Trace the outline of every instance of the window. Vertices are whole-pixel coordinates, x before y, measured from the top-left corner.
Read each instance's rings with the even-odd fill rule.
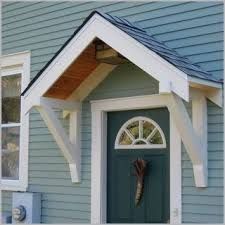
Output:
[[[29,120],[28,115],[25,114],[23,109],[24,107],[23,97],[20,97],[21,92],[27,85],[29,81],[29,72],[30,56],[28,52],[14,54],[1,57],[2,62],[1,75],[1,108],[2,112],[1,123],[1,167],[2,171],[1,178],[1,190],[12,190],[25,191],[27,186],[28,148],[28,124]]]
[[[147,149],[160,148],[164,148],[166,147],[166,143],[164,133],[156,122],[148,118],[144,117],[134,117],[126,122],[120,129],[117,135],[115,143],[115,148],[118,149],[140,149],[144,148]]]
[[[13,179],[17,180],[19,177],[19,153],[20,121],[20,106],[21,78],[21,74],[15,74],[7,76],[3,76],[1,84],[2,84],[2,119],[1,123],[2,141],[2,179]]]

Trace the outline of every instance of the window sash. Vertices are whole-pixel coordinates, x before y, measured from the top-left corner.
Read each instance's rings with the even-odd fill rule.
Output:
[[[8,178],[8,177],[0,179],[1,186],[1,190],[14,191],[26,191],[28,183],[28,155],[29,133],[29,114],[25,114],[24,109],[24,96],[20,97],[20,121],[11,123],[3,123],[2,125],[0,120],[0,132],[4,128],[19,127],[20,131],[19,142],[19,179],[15,180]],[[29,50],[24,52],[16,53],[15,54],[3,55],[1,58],[2,65],[0,79],[6,76],[12,76],[20,74],[21,76],[21,91],[25,89],[28,84],[30,80],[30,54]],[[1,141],[0,139],[0,145],[2,149]]]
[[[1,153],[2,155],[1,160],[6,160],[1,162],[2,168],[1,167],[2,175],[1,173],[2,180],[12,180],[12,181],[16,180],[16,181],[20,179],[19,173],[20,169],[20,163],[21,145],[20,141],[21,137],[21,108],[20,106],[14,113],[19,113],[19,118],[18,116],[19,123],[4,123],[2,120],[1,126],[2,139],[1,148]],[[13,77],[10,79],[6,78],[8,83],[4,90],[8,93],[10,93],[11,88],[14,87],[15,78],[19,78],[20,86],[17,87],[19,93],[15,97],[19,98],[18,99],[19,105],[21,106],[21,97],[20,97],[22,78],[22,74],[21,72],[16,74],[11,74],[8,76],[6,73],[4,77]],[[18,136],[14,141],[14,137],[10,142],[10,136],[8,136],[13,134],[11,133],[10,132],[10,128],[19,128],[19,131]],[[8,149],[8,144],[11,143],[15,144],[15,140],[17,143],[17,138],[19,139],[18,141],[18,145],[16,144],[17,149]],[[3,129],[5,130],[6,128],[6,136],[3,136]],[[7,142],[7,146],[4,146],[3,142]],[[1,97],[3,100],[3,93]],[[10,105],[11,102],[6,103]],[[11,85],[10,82],[14,82]],[[1,83],[1,87],[3,84],[4,83]],[[16,108],[12,108],[12,110],[15,109]],[[2,91],[3,91],[3,87],[2,87]],[[1,101],[2,103],[3,105],[3,101]],[[7,128],[9,129],[7,132]]]

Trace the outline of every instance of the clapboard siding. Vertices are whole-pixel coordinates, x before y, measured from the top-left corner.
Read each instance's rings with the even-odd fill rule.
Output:
[[[215,77],[221,78],[223,74],[223,2],[115,2],[3,2],[3,30],[3,53],[7,54],[21,51],[30,50],[32,54],[31,63],[31,72],[32,78],[56,52],[92,10],[96,9],[126,18],[144,28],[155,37],[199,65],[204,69],[211,72]],[[91,117],[89,100],[104,98],[119,97],[156,93],[158,89],[158,83],[132,65],[119,66],[83,103],[82,122],[82,184],[71,184],[68,165],[37,111],[33,110],[30,117],[29,170],[29,184],[28,191],[42,193],[42,223],[90,223],[90,195],[91,169],[90,165],[91,129]],[[209,187],[205,189],[195,188],[194,183],[193,172],[189,158],[184,148],[182,154],[182,214],[183,222],[210,223],[223,222],[223,113],[220,108],[209,102],[208,107],[208,130],[209,140],[208,145],[209,167]],[[3,192],[3,212],[11,212],[11,192]],[[68,121],[64,121],[64,126],[68,128]],[[60,119],[62,114],[58,112]]]
[[[195,222],[204,223],[223,223],[223,204],[224,200],[223,177],[224,154],[223,145],[223,110],[212,103],[208,101],[208,167],[209,169],[208,174],[208,188],[196,189],[194,183],[194,179],[192,167],[190,160],[185,150],[183,148],[182,157],[182,177],[183,179],[182,184],[183,190],[182,195],[182,199],[183,221],[187,223]]]

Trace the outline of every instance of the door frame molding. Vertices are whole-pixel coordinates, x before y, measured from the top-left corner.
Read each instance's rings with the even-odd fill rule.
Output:
[[[169,108],[169,96],[165,94],[158,94],[154,95],[149,95],[108,99],[91,101],[92,127],[91,150],[91,223],[97,224],[106,223],[107,219],[107,169],[107,112],[118,111],[153,108],[165,107]],[[170,112],[170,224],[180,224],[182,220],[181,203],[181,138]]]

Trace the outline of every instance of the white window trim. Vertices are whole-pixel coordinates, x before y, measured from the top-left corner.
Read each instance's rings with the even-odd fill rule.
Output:
[[[101,100],[91,101],[92,121],[91,165],[91,215],[91,223],[97,224],[106,223],[107,219],[106,217],[107,201],[107,189],[106,185],[107,181],[107,174],[106,170],[107,164],[107,159],[106,152],[107,146],[107,112],[112,111],[118,111],[164,107],[168,107],[169,102],[166,95],[153,95],[149,96],[143,96]],[[170,114],[170,224],[180,224],[182,220],[181,203],[181,137],[175,123],[174,119]]]
[[[153,120],[149,118],[140,116],[136,117],[134,117],[125,122],[122,126],[117,134],[115,142],[115,149],[156,149],[166,148],[166,143],[165,136],[162,130],[158,124]],[[129,144],[127,145],[123,145],[119,144],[119,140],[122,134],[126,130],[127,126],[135,121],[139,121],[139,127],[140,125],[140,121],[146,121],[154,125],[154,129],[153,130],[149,135],[149,136],[152,135],[153,132],[156,128],[156,133],[158,130],[162,138],[163,144],[151,144],[147,143],[145,144],[137,145],[134,143]],[[139,138],[138,138],[132,141],[135,142],[139,140],[146,142],[146,139],[150,138],[148,136],[145,140],[143,137],[141,139],[140,136],[143,136],[143,130],[141,135],[140,126],[139,128]]]
[[[28,183],[28,155],[29,133],[29,113],[25,114],[24,101],[24,97],[21,97],[21,118],[20,125],[21,123],[20,130],[20,144],[19,167],[19,180],[11,180],[1,179],[1,190],[16,191],[26,191]],[[1,77],[21,73],[21,92],[25,89],[28,84],[30,80],[30,52],[26,51],[27,52],[14,53],[16,54],[3,55],[1,58]]]

